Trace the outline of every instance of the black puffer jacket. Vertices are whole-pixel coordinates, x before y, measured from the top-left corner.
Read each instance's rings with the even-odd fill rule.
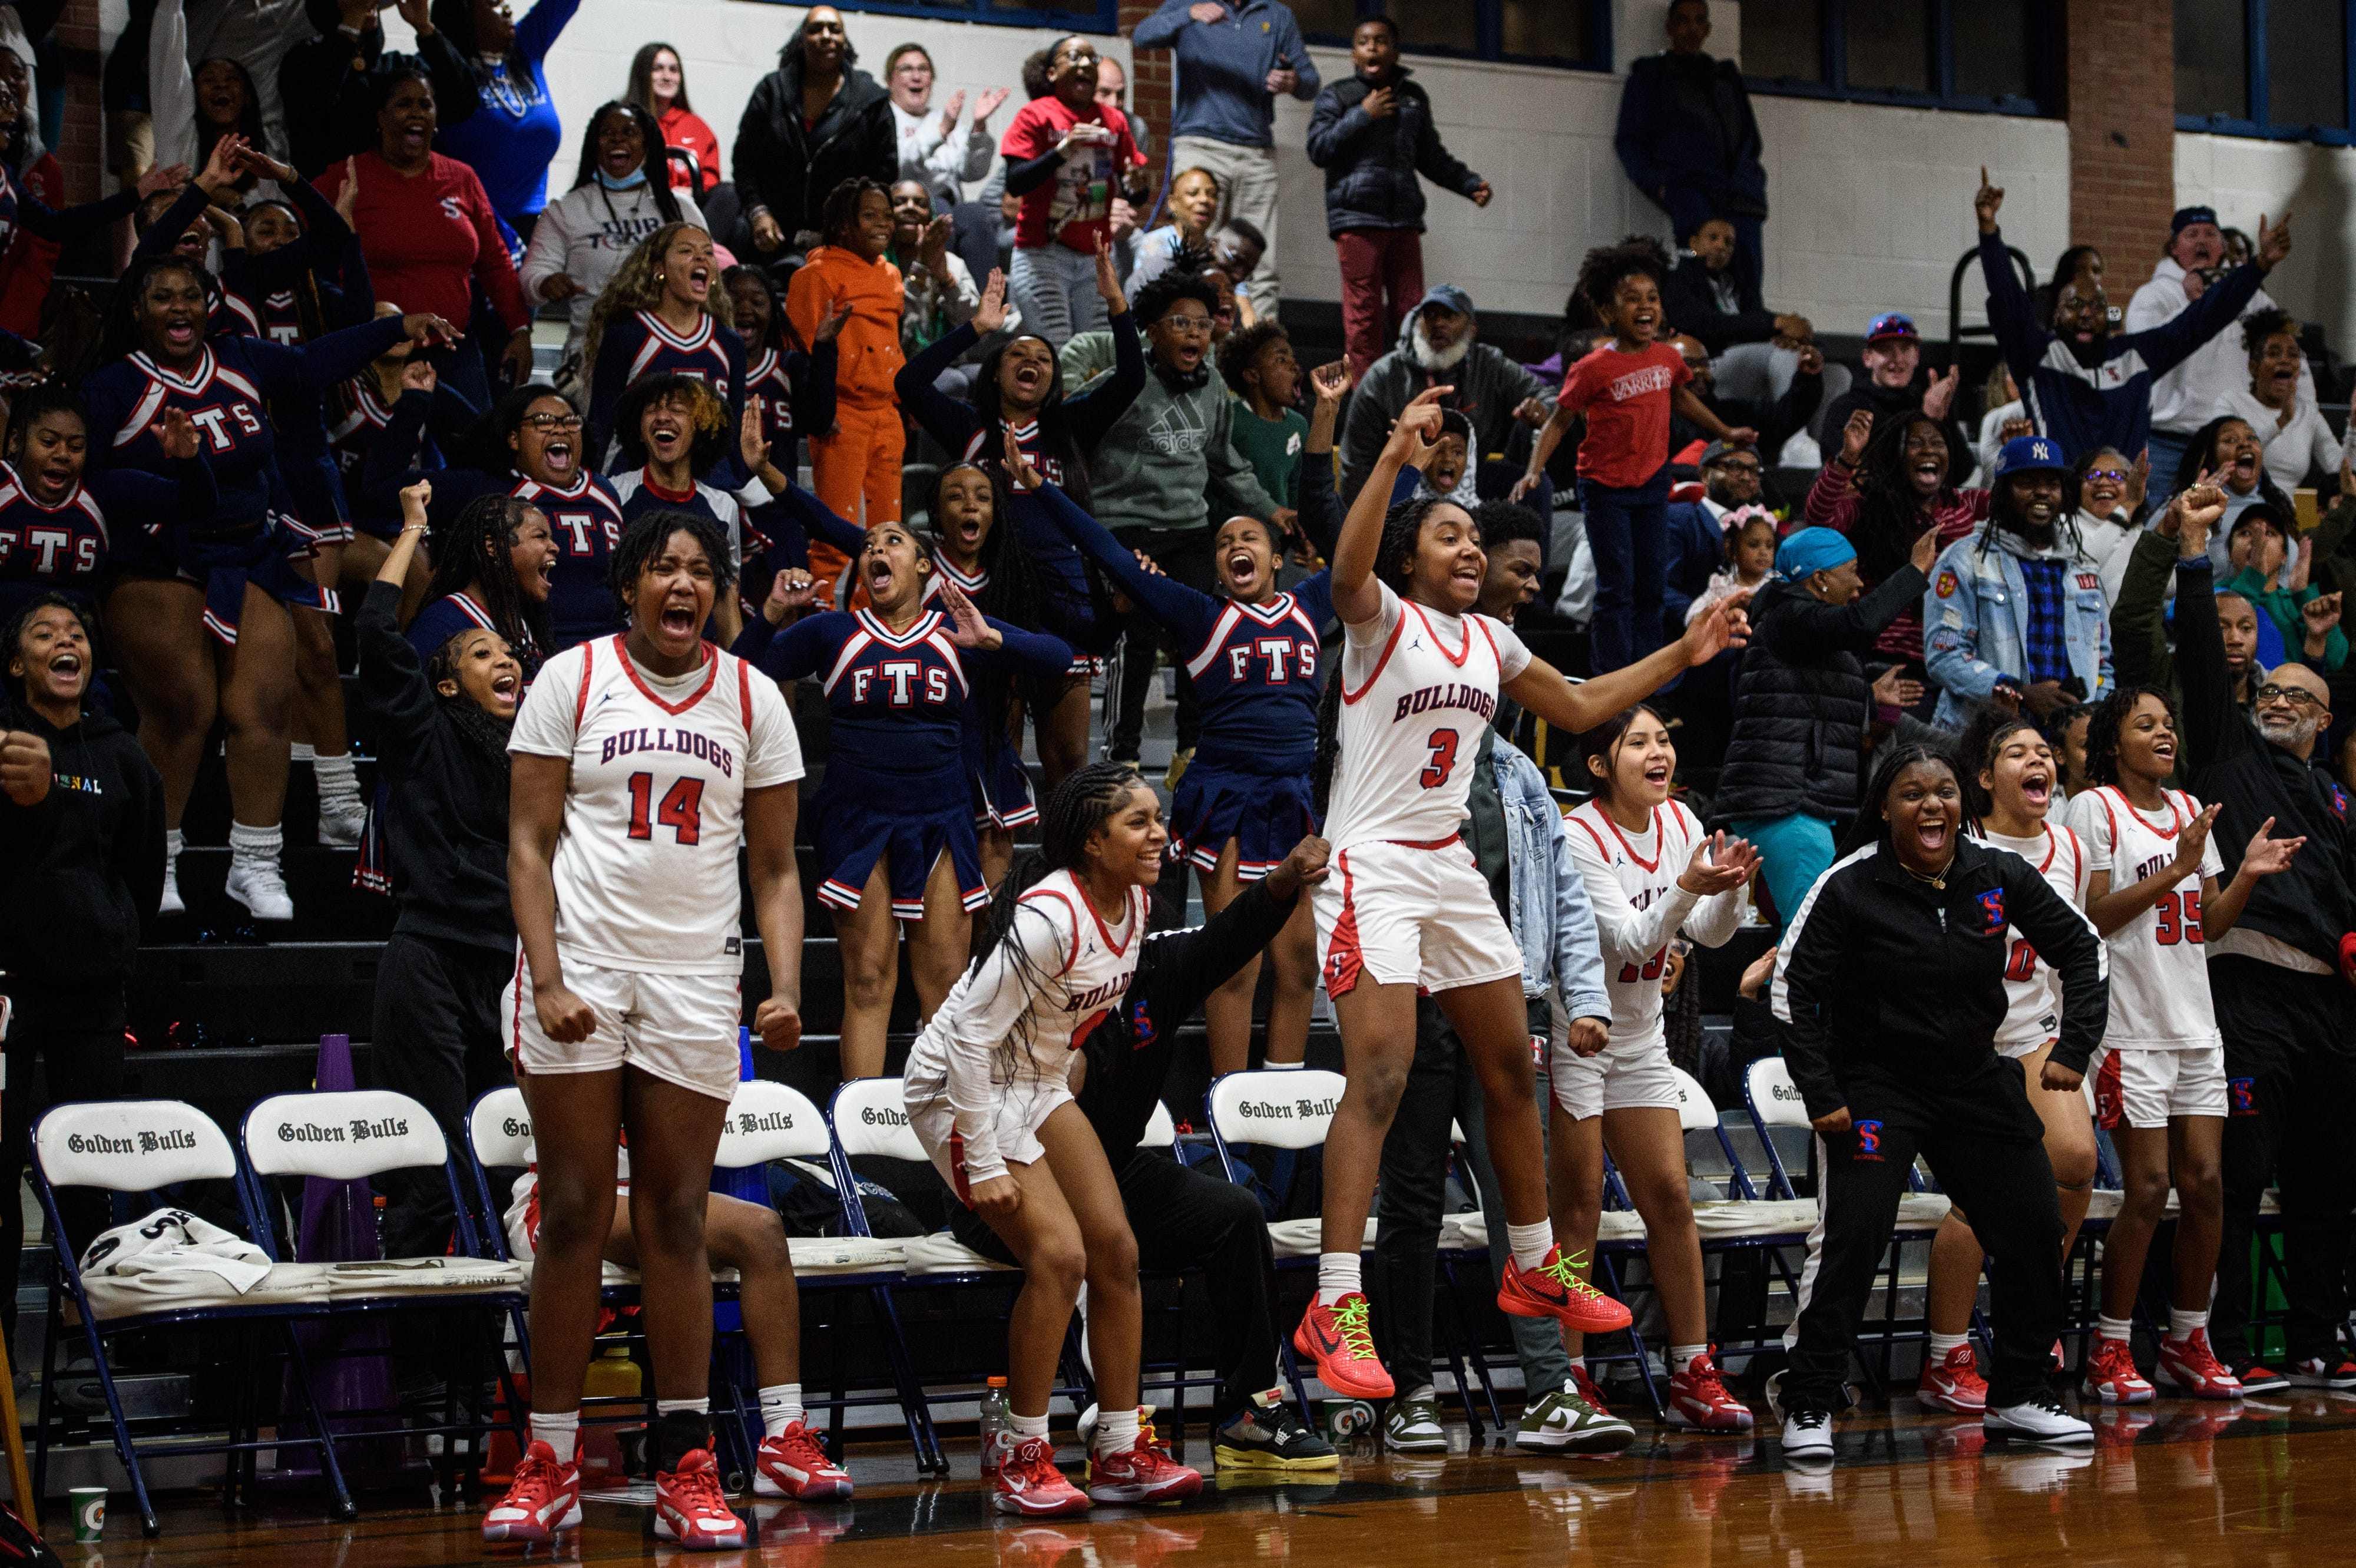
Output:
[[[1689,255],[1680,262],[1661,291],[1663,306],[1670,327],[1700,341],[1715,356],[1734,346],[1769,340],[1775,333],[1775,314],[1763,305],[1758,281],[1747,277],[1742,255],[1738,252],[1721,278],[1715,279],[1699,255]],[[1726,311],[1714,285],[1719,280],[1733,283],[1735,310]]]
[[[1740,670],[1734,725],[1712,811],[1714,823],[1806,813],[1846,827],[1858,809],[1861,750],[1873,701],[1860,659],[1881,630],[1906,607],[1920,602],[1928,584],[1911,562],[1867,595],[1846,606],[1820,602],[1800,584],[1778,580],[1762,590],[1751,605],[1751,636]]]
[[[1307,139],[1310,159],[1323,170],[1329,235],[1354,229],[1424,231],[1426,201],[1418,175],[1469,199],[1483,181],[1440,144],[1427,92],[1400,67],[1395,82],[1396,113],[1383,120],[1368,115],[1361,106],[1372,87],[1358,75],[1326,86],[1314,102]]]
[[[846,66],[842,86],[812,127],[805,131],[801,112],[802,62],[798,56],[758,82],[743,113],[729,165],[746,220],[758,209],[767,209],[792,242],[797,232],[818,230],[826,196],[845,178],[865,177],[889,188],[898,172],[897,131],[887,91],[866,72]]]

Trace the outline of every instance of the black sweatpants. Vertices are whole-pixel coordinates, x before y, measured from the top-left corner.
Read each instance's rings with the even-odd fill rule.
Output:
[[[1112,714],[1106,725],[1109,756],[1135,756],[1141,743],[1143,713],[1154,668],[1154,650],[1165,634],[1160,623],[1140,607],[1128,616],[1108,683],[1108,703]],[[1115,538],[1127,549],[1144,553],[1173,581],[1208,594],[1215,587],[1211,549],[1215,529],[1125,528],[1115,531]],[[1183,751],[1194,746],[1199,736],[1200,716],[1191,681],[1182,665],[1176,676],[1176,746]]]
[[[47,986],[20,975],[9,975],[4,986],[16,1009],[5,1044],[6,1082],[0,1093],[0,1256],[14,1265],[26,1239],[20,1185],[27,1165],[30,1128],[41,1112],[56,1103],[116,1099],[122,1091],[125,1043],[125,990],[121,979]],[[78,1252],[111,1222],[110,1195],[92,1187],[59,1189],[57,1199],[68,1238]],[[5,1342],[13,1346],[16,1307],[13,1280],[0,1296],[0,1322],[5,1322]]]
[[[2222,1037],[2229,1094],[2222,1153],[2223,1229],[2210,1337],[2214,1352],[2229,1364],[2248,1357],[2247,1326],[2253,1302],[2252,1243],[2260,1202],[2271,1176],[2278,1187],[2286,1296],[2286,1348],[2291,1360],[2332,1355],[2349,1307],[2344,1272],[2356,1199],[2356,1173],[2346,1158],[2344,1118],[2356,1092],[2356,993],[2337,974],[2304,974],[2244,955],[2211,957],[2209,978]]]
[[[1993,1408],[2020,1404],[2045,1391],[2051,1348],[2064,1323],[2064,1293],[2060,1248],[2062,1229],[2051,1165],[2039,1136],[2024,1141],[2020,1133],[2041,1126],[2028,1105],[2019,1062],[1992,1058],[1988,1066],[1949,1092],[1876,1095],[1866,1085],[1846,1084],[1853,1127],[1817,1137],[1825,1237],[1815,1274],[1804,1282],[1794,1347],[1780,1393],[1784,1410],[1837,1412],[1847,1407],[1844,1384],[1856,1336],[1917,1154],[1926,1157],[1943,1190],[1971,1217],[1974,1231],[1988,1256],[1995,1344],[1988,1402]],[[2019,1119],[2008,1115],[2007,1099],[2019,1109]]]
[[[1140,1148],[1115,1177],[1137,1242],[1141,1273],[1172,1272],[1199,1267],[1205,1271],[1215,1333],[1215,1364],[1220,1381],[1214,1424],[1223,1423],[1279,1380],[1272,1300],[1275,1285],[1273,1253],[1258,1200],[1245,1187],[1183,1165],[1164,1151]],[[976,1213],[961,1204],[950,1204],[950,1230],[961,1243],[1004,1262],[1016,1262],[1004,1243]]]
[[[428,1109],[455,1155],[466,1138],[466,1112],[482,1092],[514,1082],[500,1035],[501,992],[514,978],[517,961],[512,951],[395,932],[384,948],[376,983],[370,1053],[372,1086],[408,1094]],[[439,1171],[390,1172],[374,1179],[388,1200],[382,1230],[387,1256],[439,1255],[448,1249],[455,1218],[445,1181]]]

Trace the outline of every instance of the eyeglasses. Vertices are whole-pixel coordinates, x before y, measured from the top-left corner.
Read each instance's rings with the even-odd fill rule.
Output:
[[[576,432],[583,428],[584,419],[576,414],[559,414],[537,413],[526,415],[520,423],[541,433],[565,432]]]
[[[2102,480],[2119,483],[2126,483],[2131,476],[2127,470],[2114,468],[2095,468],[2088,470],[2084,476],[2085,480]]]
[[[1208,335],[1215,325],[1210,317],[1174,314],[1163,316],[1156,324],[1179,333],[1190,335]]]
[[[1762,465],[1755,460],[1729,460],[1720,461],[1711,467],[1717,469],[1757,477],[1762,472]]]
[[[2319,707],[2323,706],[2323,699],[2302,688],[2284,687],[2277,684],[2269,683],[2260,687],[2256,694],[2257,702],[2262,704],[2278,702],[2286,703],[2296,708]]]

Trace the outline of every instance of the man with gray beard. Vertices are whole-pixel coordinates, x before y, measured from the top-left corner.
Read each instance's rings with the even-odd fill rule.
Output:
[[[2210,1332],[2213,1349],[2252,1392],[2286,1386],[2356,1388],[2356,1366],[2338,1340],[2349,1309],[2343,1271],[2356,1196],[2356,1174],[2339,1145],[2340,1121],[2356,1094],[2356,864],[2352,864],[2348,795],[2325,768],[2321,738],[2330,727],[2329,688],[2319,672],[2296,662],[2276,667],[2258,682],[2254,710],[2236,703],[2226,663],[2204,528],[2187,521],[2179,542],[2176,669],[2183,689],[2182,722],[2196,797],[2219,808],[2213,840],[2230,864],[2266,822],[2275,837],[2306,838],[2287,872],[2261,880],[2233,930],[2208,946],[2211,987],[2223,1040],[2229,1095],[2223,1149],[2224,1234]],[[2288,1365],[2277,1369],[2254,1364],[2248,1341],[2253,1227],[2270,1174],[2279,1186],[2287,1304],[2285,1331]]]
[[[1399,414],[1415,396],[1435,385],[1453,388],[1442,406],[1466,416],[1475,439],[1470,455],[1474,470],[1487,456],[1503,451],[1516,419],[1536,427],[1547,422],[1554,390],[1498,349],[1477,341],[1477,320],[1472,300],[1462,289],[1444,283],[1430,288],[1414,311],[1397,348],[1374,361],[1355,389],[1344,426],[1341,495],[1346,504],[1363,485]]]

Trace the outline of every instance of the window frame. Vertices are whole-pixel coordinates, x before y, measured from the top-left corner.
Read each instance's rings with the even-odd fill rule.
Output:
[[[2344,146],[2356,145],[2356,0],[2342,0],[2343,50],[2342,71],[2344,127],[2274,123],[2261,112],[2267,106],[2268,68],[2265,53],[2265,27],[2269,0],[2243,0],[2247,95],[2254,111],[2253,117],[2178,113],[2174,121],[2179,131],[2237,136],[2254,139]]]
[[[1091,0],[1096,11],[1092,19],[1073,12],[1044,6],[1001,7],[990,0],[937,0],[933,4],[917,4],[911,0],[829,0],[844,14],[865,13],[953,23],[1016,27],[1054,27],[1070,33],[1119,37],[1119,0]],[[807,5],[810,0],[760,0],[765,4]]]
[[[1612,0],[1590,0],[1594,35],[1591,53],[1587,57],[1508,53],[1503,49],[1502,0],[1472,0],[1475,9],[1476,46],[1471,50],[1418,41],[1412,22],[1402,24],[1407,41],[1401,50],[1403,56],[1420,55],[1438,59],[1537,66],[1553,69],[1618,74],[1612,54]],[[1348,50],[1351,38],[1303,28],[1304,41],[1318,47]],[[1355,0],[1359,19],[1384,15],[1390,7],[1386,0]]]
[[[1965,17],[1965,0],[1928,0],[1933,91],[1850,86],[1847,81],[1847,20],[1850,4],[1886,5],[1891,0],[1821,0],[1820,46],[1826,64],[1826,81],[1756,75],[1745,70],[1743,81],[1751,93],[2032,118],[2062,118],[2059,48],[2053,28],[2038,27],[2038,17],[2030,16],[2029,93],[2026,96],[1965,93],[1954,90],[1954,32]]]

